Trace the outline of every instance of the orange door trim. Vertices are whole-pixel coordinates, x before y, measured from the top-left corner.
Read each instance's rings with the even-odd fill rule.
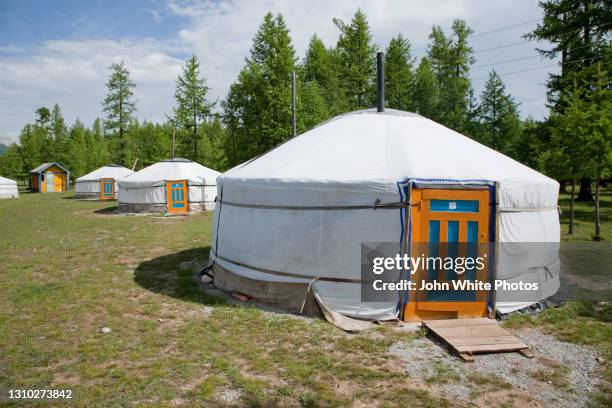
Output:
[[[167,206],[167,211],[170,213],[185,213],[189,211],[189,203],[188,184],[187,180],[175,180],[166,182]]]
[[[449,221],[455,222],[452,225],[456,233],[458,223],[458,242],[468,242],[468,222],[477,222],[477,242],[481,244],[489,243],[489,190],[481,189],[446,189],[414,188],[411,193],[411,244],[411,248],[417,245],[429,242],[431,221],[439,221],[435,225],[439,230],[438,234],[440,243],[448,242]],[[435,319],[482,317],[488,316],[487,300],[489,295],[488,291],[479,291],[475,292],[473,301],[418,301],[428,295],[425,291],[411,290],[409,294],[409,302],[403,307],[403,320],[408,321],[417,321]],[[421,281],[427,279],[428,270],[420,269],[411,278],[419,287]],[[488,282],[488,263],[484,269],[477,271],[477,279]],[[464,211],[456,207],[464,203],[470,203],[474,208]],[[440,272],[438,280],[443,282],[445,273]],[[448,210],[439,208],[439,204],[448,205]],[[435,210],[431,210],[432,200],[436,206]],[[440,247],[439,257],[445,257]],[[475,224],[471,224],[473,234]]]

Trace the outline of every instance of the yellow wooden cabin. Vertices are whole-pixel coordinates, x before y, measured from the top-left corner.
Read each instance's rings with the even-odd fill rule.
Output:
[[[60,164],[55,162],[50,163],[44,163],[30,171],[30,189],[34,192],[62,192],[69,191],[70,172]]]

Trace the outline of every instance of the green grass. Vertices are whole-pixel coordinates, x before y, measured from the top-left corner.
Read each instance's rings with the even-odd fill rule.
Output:
[[[574,234],[568,235],[570,196],[569,194],[560,194],[559,199],[559,206],[561,207],[562,213],[560,218],[561,224],[562,240],[567,241],[592,241],[595,232],[594,217],[594,203],[575,201],[574,218]],[[602,230],[601,234],[604,240],[612,241],[612,192],[609,188],[601,190],[600,197],[600,221]]]
[[[386,352],[395,341],[409,341],[423,333],[402,333],[382,324],[368,333],[348,334],[319,319],[303,319],[288,315],[267,313],[254,307],[235,306],[205,294],[191,280],[196,264],[205,264],[208,258],[212,217],[211,212],[187,217],[139,216],[112,216],[108,210],[114,204],[73,200],[72,193],[24,194],[17,200],[0,200],[0,350],[0,388],[68,388],[76,390],[75,406],[169,406],[173,405],[314,406],[377,405],[431,407],[457,405],[414,385],[397,359]],[[592,345],[602,350],[606,359],[610,361],[610,307],[573,305],[547,311],[536,317],[514,317],[507,325],[539,327],[565,340]],[[431,379],[432,384],[456,380],[455,374],[440,365]],[[582,213],[575,239],[590,240],[589,224]],[[610,204],[605,204],[604,235],[609,234]],[[237,394],[239,399],[228,403],[218,399],[223,392]],[[595,401],[607,401],[604,388]],[[481,385],[484,379],[473,377],[470,382]],[[112,328],[109,334],[100,333],[100,327]],[[501,383],[481,388],[505,388]]]
[[[192,282],[194,263],[204,264],[208,260],[212,214],[206,213],[185,217],[141,216],[112,216],[107,210],[113,203],[73,201],[71,192],[51,194],[23,194],[18,200],[0,200],[0,252],[2,256],[0,272],[0,388],[69,388],[75,390],[76,406],[169,406],[173,404],[198,405],[289,406],[345,406],[357,403],[370,406],[381,398],[390,406],[402,406],[402,397],[409,395],[415,406],[445,406],[445,400],[413,388],[402,367],[387,352],[389,345],[398,340],[408,341],[418,335],[401,333],[383,325],[368,333],[350,335],[322,320],[267,313],[253,307],[234,306],[204,293]],[[219,394],[231,390],[240,398],[230,402],[219,401]],[[110,327],[111,333],[100,332],[100,327]]]

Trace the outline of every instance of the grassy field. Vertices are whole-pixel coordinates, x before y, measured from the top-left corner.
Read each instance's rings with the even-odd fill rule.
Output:
[[[594,219],[594,204],[575,201],[575,216],[574,233],[568,236],[569,212],[570,198],[569,194],[561,194],[559,198],[559,204],[562,210],[561,219],[561,223],[562,239],[566,241],[591,241],[595,232]],[[605,240],[612,241],[612,191],[603,189],[600,201],[600,216],[602,231],[602,235]]]
[[[416,386],[400,362],[388,354],[388,347],[397,341],[411,342],[422,333],[401,332],[384,325],[368,333],[350,335],[321,320],[266,312],[253,307],[232,305],[203,293],[192,281],[192,273],[209,258],[211,213],[181,217],[145,216],[116,216],[108,213],[113,204],[72,200],[72,193],[24,194],[17,200],[0,200],[0,349],[0,388],[73,388],[76,406],[196,406],[350,406],[398,406],[433,407],[457,405],[424,387]],[[600,310],[585,314],[567,307],[551,312],[564,313],[562,318],[549,315],[513,321],[509,325],[539,325],[562,337],[574,328],[570,318],[582,322],[568,340],[609,348],[610,324],[601,322]],[[575,239],[588,239],[588,208],[582,208]],[[604,236],[610,239],[610,196],[607,200]],[[101,327],[110,327],[110,333],[101,333]]]
[[[384,326],[373,332],[359,335],[349,335],[322,320],[267,313],[252,307],[233,306],[203,294],[192,281],[193,262],[203,263],[207,260],[210,242],[211,213],[183,217],[140,216],[132,217],[109,215],[105,208],[112,204],[72,200],[71,194],[25,194],[18,200],[0,201],[0,217],[3,233],[0,237],[1,268],[0,279],[0,388],[74,388],[78,406],[150,406],[195,405],[205,401],[207,406],[237,405],[344,406],[356,401],[369,402],[377,400],[392,406],[409,397],[418,406],[445,406],[447,402],[411,385],[400,365],[387,355],[388,346],[399,339],[409,340],[416,335],[398,333]],[[102,327],[110,327],[111,333],[99,332]]]

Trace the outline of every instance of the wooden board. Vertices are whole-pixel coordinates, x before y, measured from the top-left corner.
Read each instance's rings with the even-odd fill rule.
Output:
[[[499,326],[496,320],[485,318],[474,318],[472,319],[462,319],[436,320],[424,321],[423,324],[431,333],[447,344],[465,361],[474,361],[473,354],[483,353],[519,351],[523,355],[530,358],[534,356],[529,347],[519,339],[509,333]]]

